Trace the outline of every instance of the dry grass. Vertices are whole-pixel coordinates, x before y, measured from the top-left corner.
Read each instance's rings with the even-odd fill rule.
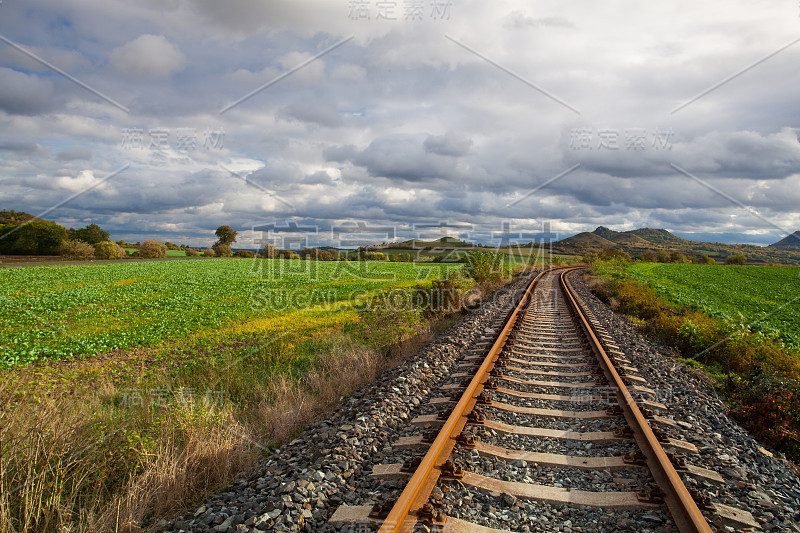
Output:
[[[209,494],[249,471],[271,446],[295,437],[303,428],[338,405],[343,396],[403,360],[433,338],[433,330],[443,328],[452,321],[442,318],[405,334],[390,346],[374,347],[350,333],[329,333],[315,346],[311,366],[301,372],[292,372],[299,346],[276,345],[238,366],[208,365],[195,366],[182,382],[201,389],[219,384],[229,393],[221,405],[198,400],[178,401],[177,396],[162,407],[145,400],[142,405],[122,405],[123,394],[110,378],[97,383],[94,391],[81,389],[59,398],[49,394],[19,398],[10,379],[0,389],[0,397],[7,400],[0,413],[0,533],[67,531],[76,533],[100,531],[128,532],[152,530],[159,519],[172,517],[196,505]],[[176,388],[175,378],[159,377],[149,387]]]

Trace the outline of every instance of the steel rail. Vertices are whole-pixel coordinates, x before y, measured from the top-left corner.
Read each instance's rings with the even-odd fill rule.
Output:
[[[665,494],[665,502],[681,533],[711,533],[711,529],[692,497],[677,473],[651,428],[604,349],[593,327],[586,317],[571,285],[566,278],[567,274],[577,269],[564,270],[560,276],[562,287],[596,354],[610,383],[616,386],[618,399],[627,423],[633,430],[635,440],[647,459],[648,466],[656,482]]]
[[[475,396],[483,390],[483,384],[487,377],[513,328],[519,313],[525,306],[536,285],[544,275],[552,272],[557,269],[548,269],[538,274],[531,282],[515,308],[514,308],[483,362],[418,467],[380,528],[379,533],[388,533],[411,532],[418,520],[416,514],[428,499],[441,473],[439,468],[449,456],[455,445],[455,439],[466,424],[466,414],[475,406]]]

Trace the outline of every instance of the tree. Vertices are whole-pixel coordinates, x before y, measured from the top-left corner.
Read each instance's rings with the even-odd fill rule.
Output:
[[[260,253],[262,258],[267,258],[274,259],[279,257],[279,251],[274,245],[267,243],[263,249]]]
[[[139,255],[143,258],[165,258],[167,249],[165,244],[161,242],[153,240],[146,240],[139,246]]]
[[[252,251],[246,250],[237,250],[233,255],[234,257],[241,258],[252,258],[254,257],[254,253]]]
[[[103,241],[94,245],[94,254],[97,259],[108,260],[113,260],[120,259],[127,256],[126,251],[116,243],[111,241]]]
[[[238,232],[234,230],[228,225],[224,225],[217,228],[215,234],[218,238],[217,244],[228,245],[228,246],[236,241],[236,237]]]
[[[92,245],[109,240],[109,232],[103,230],[96,224],[91,224],[83,228],[78,229],[71,232],[68,237],[69,240],[79,240]]]
[[[216,257],[229,257],[233,256],[231,248],[228,244],[224,244],[217,242],[212,247]]]
[[[79,240],[68,240],[62,244],[60,251],[60,255],[66,259],[75,260],[89,260],[94,259],[94,248],[89,244]]]
[[[66,237],[66,232],[65,228],[51,221],[38,219],[19,227],[13,234],[6,234],[10,230],[5,228],[0,236],[0,242],[10,239],[1,246],[5,250],[8,244],[8,252],[18,255],[55,255],[59,254],[61,246]]]

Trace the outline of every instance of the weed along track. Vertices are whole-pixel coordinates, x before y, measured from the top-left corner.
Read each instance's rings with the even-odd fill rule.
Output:
[[[758,526],[750,512],[716,503],[705,493],[687,489],[680,475],[720,481],[720,473],[693,465],[692,456],[699,452],[695,444],[669,437],[666,429],[678,423],[657,400],[657,393],[601,327],[572,288],[569,279],[575,268],[547,270],[531,280],[524,292],[519,292],[486,332],[490,335],[476,344],[440,389],[451,395],[429,398],[430,414],[419,415],[407,422],[415,430],[393,442],[392,447],[409,451],[405,463],[375,463],[370,474],[373,478],[399,480],[393,493],[376,493],[374,505],[340,505],[329,520],[333,526],[376,528],[382,533],[440,530],[454,532],[606,530],[609,515],[617,517],[621,524],[640,523],[640,530],[711,532],[709,522],[720,521],[733,527]]]

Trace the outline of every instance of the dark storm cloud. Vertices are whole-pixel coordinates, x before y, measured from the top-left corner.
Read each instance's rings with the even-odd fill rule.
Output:
[[[391,135],[373,140],[369,146],[353,159],[354,163],[366,168],[371,176],[388,178],[392,180],[400,180],[408,182],[424,182],[451,177],[454,172],[453,163],[446,158],[428,153],[423,150],[423,144],[418,136],[404,135]]]
[[[424,147],[427,152],[442,155],[456,157],[465,156],[470,153],[473,142],[472,140],[456,133],[452,132],[447,132],[446,134],[438,136],[429,136],[424,142]]]
[[[344,146],[332,146],[324,149],[322,153],[325,161],[330,162],[346,162],[355,158],[358,154],[358,149],[353,145],[346,145]]]
[[[8,141],[4,142],[0,142],[0,152],[16,154],[27,156],[41,154],[47,151],[47,150],[37,143],[29,141]]]
[[[672,115],[669,110],[789,41],[796,29],[778,7],[720,2],[703,14],[686,1],[674,9],[675,19],[666,20],[659,5],[633,10],[602,4],[537,6],[515,1],[501,5],[469,0],[454,3],[448,20],[394,21],[350,18],[348,2],[232,1],[145,0],[127,5],[99,0],[30,0],[28,8],[4,3],[0,32],[37,52],[82,81],[129,107],[128,114],[9,48],[0,55],[0,174],[4,176],[4,198],[22,210],[41,211],[129,162],[130,169],[63,208],[72,221],[96,215],[119,231],[129,225],[149,234],[205,235],[214,224],[240,223],[265,217],[302,218],[322,224],[353,216],[410,227],[419,220],[452,219],[496,226],[501,219],[536,225],[547,218],[569,231],[592,230],[596,225],[665,226],[699,233],[746,232],[759,227],[757,218],[669,166],[675,164],[767,217],[798,225],[800,154],[797,130],[797,50],[788,49]],[[570,130],[582,126],[600,128],[674,128],[671,149],[656,150],[648,139],[646,150],[574,150]],[[197,151],[175,146],[178,129],[197,130]],[[122,130],[139,127],[144,148],[121,147]],[[167,149],[151,152],[152,129],[168,129]],[[507,206],[578,162],[580,169],[547,185],[513,206]],[[217,147],[203,141],[209,129],[224,132]],[[261,90],[223,114],[219,110],[262,86]],[[320,58],[313,57],[352,34],[354,38]],[[557,97],[581,109],[579,116],[556,101]],[[472,48],[477,54],[442,37],[446,34]],[[220,169],[233,168],[251,183]]]
[[[33,74],[27,74],[4,67],[0,67],[0,109],[10,114],[23,115],[36,115],[54,110],[55,106],[52,83],[48,80]]]
[[[73,149],[60,152],[56,154],[56,158],[61,161],[88,160],[92,160],[92,152],[90,149],[83,147],[78,147]]]
[[[278,118],[292,120],[292,119],[307,123],[316,124],[332,128],[340,126],[343,124],[341,116],[333,103],[315,101],[317,102],[299,102],[293,103],[281,109],[277,114]]]

